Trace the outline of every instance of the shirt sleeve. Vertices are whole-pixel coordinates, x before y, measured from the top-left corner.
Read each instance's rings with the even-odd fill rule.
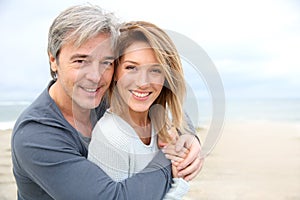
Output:
[[[171,188],[166,195],[163,200],[182,200],[183,196],[189,191],[190,186],[188,182],[181,178],[173,178],[173,183]]]
[[[14,172],[21,177],[27,177],[50,195],[54,199],[59,200],[74,199],[72,200],[86,199],[125,200],[125,199],[134,200],[157,200],[162,199],[170,187],[172,180],[170,161],[166,159],[163,153],[159,152],[143,171],[121,182],[115,182],[97,166],[88,160],[81,154],[79,146],[71,132],[67,132],[64,128],[48,128],[42,125],[36,123],[32,123],[25,126],[13,135],[12,140],[12,155],[15,161]]]
[[[192,121],[189,116],[185,111],[184,113],[184,117],[187,124],[186,131],[185,129],[182,133],[180,130],[177,130],[179,134],[179,135],[186,134],[191,134],[195,136],[200,144],[201,146],[201,142],[200,139],[197,135],[197,132],[194,126]]]

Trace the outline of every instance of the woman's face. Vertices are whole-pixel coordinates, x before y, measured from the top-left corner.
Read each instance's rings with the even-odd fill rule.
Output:
[[[162,90],[165,78],[163,70],[161,66],[155,56],[154,52],[147,43],[143,42],[135,42],[125,50],[124,54],[121,59],[120,65],[117,66],[116,75],[117,87],[121,97],[128,106],[130,112],[136,112],[140,113],[147,112]]]

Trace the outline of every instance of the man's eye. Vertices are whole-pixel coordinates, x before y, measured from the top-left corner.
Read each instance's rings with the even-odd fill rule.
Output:
[[[102,65],[111,66],[113,65],[113,62],[109,61],[105,61],[101,63]]]
[[[112,61],[104,61],[100,63],[101,68],[109,69],[113,68],[114,64]]]
[[[75,63],[84,63],[84,60],[74,60]]]

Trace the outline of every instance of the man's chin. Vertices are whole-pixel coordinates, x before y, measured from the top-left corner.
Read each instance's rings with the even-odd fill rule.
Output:
[[[79,108],[85,110],[89,110],[94,109],[99,106],[100,102],[101,101],[97,102],[99,101],[95,102],[96,101],[89,101],[79,100],[78,105]]]

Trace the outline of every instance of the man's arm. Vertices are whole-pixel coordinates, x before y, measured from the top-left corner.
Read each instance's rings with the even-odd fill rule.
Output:
[[[149,200],[162,199],[165,194],[168,190],[171,184],[171,168],[169,160],[166,159],[163,153],[159,152],[150,164],[140,173],[121,182],[115,182],[98,167],[81,155],[79,146],[73,138],[75,136],[63,129],[49,129],[35,124],[31,125],[28,125],[14,135],[12,144],[13,154],[16,160],[15,165],[21,168],[23,173],[36,183],[54,199],[58,200],[73,199],[91,199],[122,200],[128,199],[132,200],[149,199]]]

